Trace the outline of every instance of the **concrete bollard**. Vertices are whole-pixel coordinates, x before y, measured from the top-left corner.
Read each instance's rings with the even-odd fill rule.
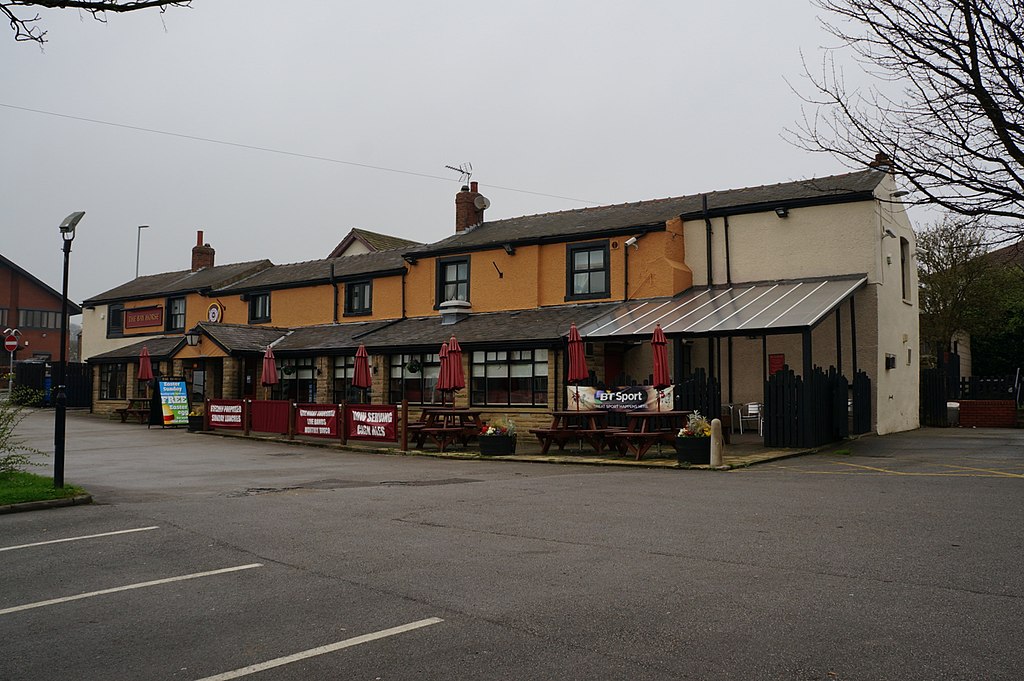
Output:
[[[716,418],[711,421],[710,463],[711,468],[719,467],[723,465],[723,457],[724,443],[721,420]]]

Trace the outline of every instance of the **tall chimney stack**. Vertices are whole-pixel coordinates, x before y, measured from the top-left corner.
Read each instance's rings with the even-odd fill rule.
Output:
[[[203,239],[204,234],[202,230],[197,230],[197,244],[192,250],[192,260],[191,271],[195,272],[201,269],[214,266],[215,256],[215,250],[207,243],[204,244]]]
[[[483,216],[488,200],[478,192],[478,183],[474,181],[468,186],[462,186],[461,190],[455,197],[456,217],[456,233],[462,232],[483,222]]]

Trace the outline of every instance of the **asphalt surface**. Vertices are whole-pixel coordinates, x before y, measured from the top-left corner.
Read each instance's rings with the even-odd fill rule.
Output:
[[[0,516],[0,679],[727,679],[1018,679],[1024,666],[1024,577],[1024,430],[927,430],[842,443],[838,450],[728,472],[607,468],[363,454],[160,430],[73,414],[68,423],[66,481],[88,488],[97,504]],[[22,423],[22,433],[40,448],[52,452],[52,412],[37,412]]]

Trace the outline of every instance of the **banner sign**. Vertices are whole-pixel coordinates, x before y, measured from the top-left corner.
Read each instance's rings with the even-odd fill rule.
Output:
[[[782,370],[785,364],[785,353],[768,354],[769,366],[768,374],[772,375]]]
[[[222,401],[214,400],[209,400],[208,419],[211,428],[243,429],[243,404],[241,400]]]
[[[186,381],[158,381],[158,388],[160,397],[162,418],[161,422],[163,426],[182,425],[188,425],[189,404]]]
[[[346,407],[346,426],[347,438],[351,439],[392,442],[397,441],[397,410],[395,406],[381,405],[359,405]]]
[[[148,307],[123,310],[123,328],[128,329],[149,327],[156,326],[163,326],[163,307],[154,306]]]
[[[301,404],[297,406],[295,427],[297,435],[334,438],[338,436],[338,411],[336,405]]]
[[[579,410],[629,411],[640,410],[659,410],[658,400],[660,395],[660,410],[667,411],[674,409],[674,390],[671,386],[659,391],[651,386],[630,386],[605,389],[583,386],[579,388]],[[576,409],[576,386],[567,386],[567,409]]]

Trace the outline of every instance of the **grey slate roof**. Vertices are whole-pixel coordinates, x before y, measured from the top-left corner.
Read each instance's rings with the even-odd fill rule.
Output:
[[[311,351],[329,354],[336,353],[352,354],[376,330],[394,323],[397,320],[385,320],[368,322],[354,322],[297,328],[273,348],[274,352],[283,356],[290,352],[307,354]]]
[[[233,354],[243,352],[264,352],[268,346],[289,334],[289,329],[277,327],[253,326],[229,324],[216,324],[202,323],[198,325],[209,337],[226,351]]]
[[[682,216],[687,220],[702,216],[702,194],[687,196],[668,198],[487,221],[471,229],[426,246],[404,251],[421,256],[498,246],[505,243],[515,244],[582,238],[603,232],[630,231],[646,226],[660,228],[667,220]],[[867,200],[885,175],[884,171],[870,169],[839,175],[754,187],[711,192],[707,194],[708,210],[712,216],[727,211],[732,214],[773,209],[777,206],[815,205]]]
[[[125,361],[137,361],[143,347],[146,346],[153,360],[167,360],[185,340],[181,335],[177,337],[151,337],[121,348],[92,356],[88,359],[88,363],[107,363]]]
[[[561,342],[573,321],[579,324],[616,307],[620,303],[602,303],[558,306],[527,310],[472,314],[455,324],[442,325],[438,316],[405,319],[371,333],[361,339],[369,352],[378,354],[420,348],[436,352],[442,343],[455,334],[461,346],[471,346],[475,344],[504,345],[511,343],[531,343],[550,346]]]
[[[202,269],[195,272],[187,270],[143,276],[90,298],[83,302],[83,307],[109,302],[179,294],[198,291],[207,291],[219,286],[223,286],[258,271],[273,266],[269,260],[262,260],[216,266]]]
[[[333,264],[336,280],[345,280],[353,277],[398,271],[405,265],[400,251],[392,250],[353,256],[341,257],[272,266],[225,286],[218,288],[216,292],[226,294],[257,290],[296,287],[316,283],[326,283],[330,281]]]

